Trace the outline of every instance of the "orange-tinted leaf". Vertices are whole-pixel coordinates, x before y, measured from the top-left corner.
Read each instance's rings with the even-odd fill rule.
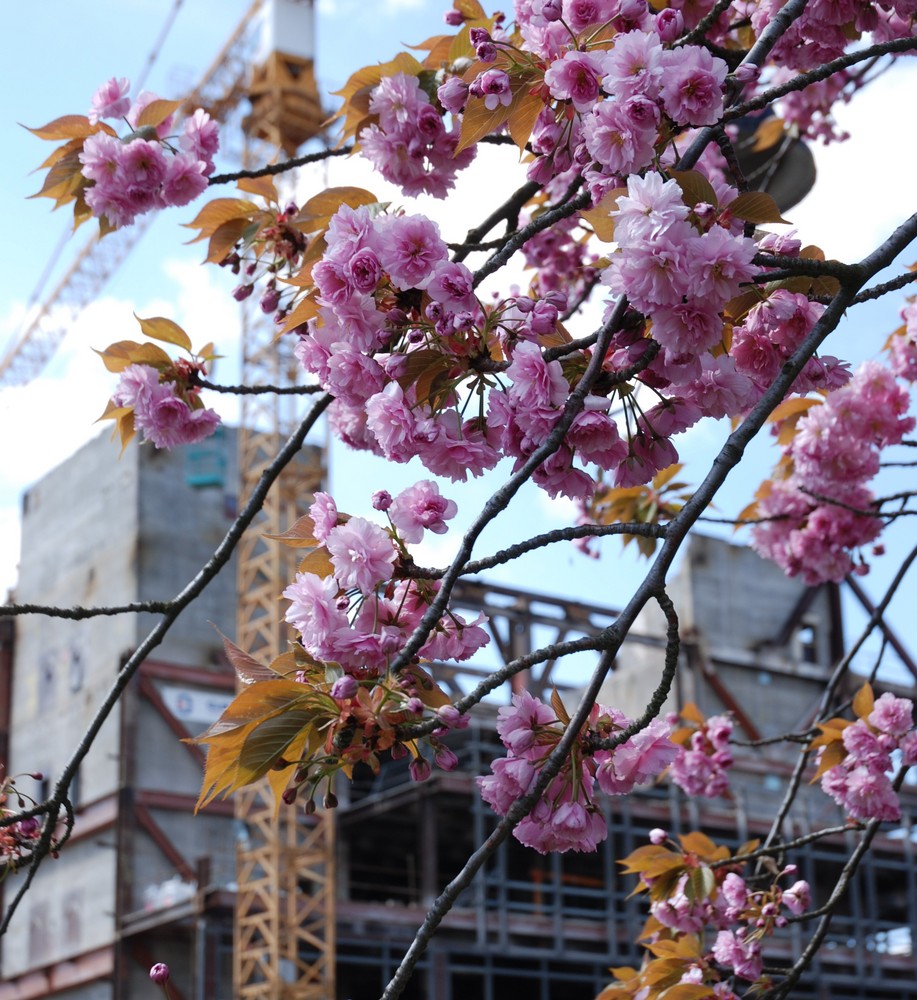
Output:
[[[202,207],[193,221],[183,225],[187,228],[200,229],[201,231],[190,243],[196,242],[209,236],[219,227],[230,220],[242,218],[250,219],[259,211],[258,206],[248,200],[233,198],[219,198],[208,203]]]
[[[104,351],[96,350],[108,370],[114,373],[119,373],[132,364],[145,364],[158,368],[165,368],[172,364],[171,358],[160,348],[152,344],[140,344],[130,341],[120,341],[107,347]]]
[[[314,548],[319,544],[314,537],[315,524],[309,516],[302,516],[287,530],[279,534],[264,534],[266,538],[274,539],[292,547],[305,548]]]
[[[147,319],[140,318],[135,314],[142,331],[147,336],[153,339],[173,344],[191,352],[191,343],[190,339],[183,329],[176,323],[164,317],[155,317]]]
[[[585,219],[592,227],[598,238],[604,242],[612,242],[614,238],[614,222],[609,213],[617,209],[618,200],[622,195],[626,195],[626,188],[616,188],[606,194],[595,208],[580,213],[581,217]]]
[[[461,127],[460,140],[456,149],[456,154],[473,145],[508,121],[516,104],[524,102],[532,82],[532,75],[528,72],[523,76],[510,77],[511,102],[507,107],[500,103],[491,111],[485,105],[486,97],[471,97],[467,102]]]
[[[318,315],[319,308],[315,300],[314,296],[311,294],[300,299],[293,311],[287,316],[281,329],[281,333],[286,333],[305,323],[314,318]]]
[[[755,306],[766,298],[764,291],[756,287],[740,294],[728,302],[724,308],[724,314],[727,320],[737,324]]]
[[[555,686],[552,690],[550,701],[551,705],[555,712],[557,718],[564,726],[569,725],[570,719],[562,699]]]
[[[82,166],[79,160],[77,152],[72,152],[62,158],[53,165],[46,175],[41,189],[29,198],[47,197],[55,199],[59,205],[71,200],[79,189],[86,186],[88,182],[81,172]]]
[[[783,401],[773,410],[768,418],[768,422],[775,423],[786,419],[793,416],[798,416],[804,413],[814,406],[821,404],[822,400],[814,398],[810,398],[795,397]]]
[[[518,98],[511,106],[511,111],[507,121],[508,132],[521,152],[525,147],[531,135],[537,118],[544,106],[544,101],[538,93],[531,93],[531,87],[527,87],[520,93]]]
[[[847,751],[841,741],[835,741],[824,747],[822,751],[817,770],[810,783],[815,782],[825,773],[833,767],[841,763],[847,755]]]
[[[335,215],[344,204],[354,209],[362,206],[377,203],[378,199],[374,194],[362,188],[350,186],[342,186],[329,188],[314,196],[304,204],[293,222],[305,232],[314,232],[326,226],[331,217]]]
[[[717,997],[712,986],[699,983],[679,983],[665,990],[658,996],[658,1000],[706,1000]]]
[[[683,463],[673,463],[673,464],[661,470],[653,477],[652,484],[656,490],[662,490],[680,471],[683,467]],[[679,484],[671,488],[679,488]]]
[[[247,230],[252,224],[248,218],[236,218],[228,221],[217,227],[210,237],[207,255],[203,263],[211,263],[220,264],[234,249],[237,244],[243,240]]]
[[[698,725],[703,725],[706,720],[704,716],[693,702],[687,702],[680,711],[680,716],[687,721],[696,723]]]
[[[757,519],[759,515],[758,501],[754,500],[740,511],[736,517],[736,521],[740,522]],[[742,523],[737,523],[733,529],[737,531],[742,527]]]
[[[785,124],[782,119],[774,117],[766,120],[757,128],[754,137],[754,143],[751,148],[751,152],[759,152],[769,149],[783,141],[785,134]]]
[[[872,712],[874,708],[875,702],[874,694],[871,686],[867,681],[859,690],[853,700],[852,707],[857,718],[865,720]]]
[[[710,838],[700,831],[695,831],[679,836],[679,840],[684,850],[698,855],[704,858],[709,858],[717,850],[717,846]]]
[[[183,101],[178,101],[159,99],[152,102],[143,109],[136,122],[135,128],[138,130],[146,126],[159,126],[182,105]]]
[[[253,782],[264,776],[285,753],[287,749],[312,721],[315,712],[306,708],[296,708],[273,716],[251,730],[246,736],[240,752],[237,780],[239,786]]]
[[[466,20],[475,20],[486,19],[486,13],[478,0],[454,0],[453,8],[462,14]]]
[[[88,117],[79,115],[67,115],[58,118],[38,128],[30,128],[26,126],[27,130],[41,139],[54,140],[81,138],[86,137],[99,130],[90,123]],[[106,130],[111,132],[111,128]]]
[[[278,203],[278,197],[275,184],[273,178],[269,175],[253,178],[243,178],[237,182],[237,186],[242,192],[262,197],[266,200],[274,204]]]
[[[451,702],[450,696],[437,685],[431,674],[418,665],[412,664],[401,669],[400,673],[411,677],[420,699],[424,704],[435,710]]]
[[[300,563],[298,569],[299,573],[312,573],[320,577],[324,578],[333,574],[334,567],[327,549],[323,546],[316,549],[304,557]]]

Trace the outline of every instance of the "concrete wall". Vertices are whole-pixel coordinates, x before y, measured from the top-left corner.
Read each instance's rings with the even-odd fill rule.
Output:
[[[62,606],[119,604],[172,597],[201,569],[235,516],[236,434],[228,430],[216,441],[224,482],[199,488],[188,484],[189,450],[168,453],[131,445],[119,461],[118,448],[104,433],[34,486],[24,500],[21,568],[16,600]],[[159,617],[133,614],[76,621],[31,616],[18,618],[14,664],[10,765],[13,772],[39,770],[55,781],[117,673],[124,656],[135,648]],[[4,941],[2,976],[9,979],[114,941],[118,861],[128,904],[142,908],[143,888],[171,874],[161,851],[141,832],[117,854],[117,827],[111,826],[67,846],[58,860],[44,863]],[[202,770],[150,706],[130,715],[127,731],[128,759],[121,759],[123,704],[119,702],[80,770],[77,833],[80,827],[79,807],[115,796],[126,782],[136,780],[137,787],[198,795]],[[231,635],[234,630],[236,565],[230,563],[176,625],[152,657],[225,674],[220,641],[209,620]],[[191,861],[231,841],[231,820],[160,811],[154,817],[168,838]],[[39,783],[24,779],[21,790],[38,797]],[[129,691],[128,705],[137,705],[136,682]],[[15,892],[17,881],[11,878],[4,891]],[[89,1000],[95,987],[77,993]],[[203,724],[190,727],[190,735],[205,728]]]
[[[23,501],[21,568],[16,600],[61,606],[121,604],[136,599],[136,548],[137,451],[130,448],[119,462],[117,446],[103,433],[29,490]],[[35,616],[17,617],[10,742],[10,772],[40,771],[55,783],[117,672],[122,657],[134,645],[135,616],[100,617],[79,622]],[[13,922],[3,949],[3,973],[7,978],[112,941],[115,902],[112,830],[105,832],[101,846],[94,840],[68,846],[65,857],[44,864]],[[89,804],[116,793],[119,783],[119,710],[116,706],[80,769],[78,800]],[[24,779],[21,790],[38,798],[40,785]],[[19,882],[11,878],[4,891],[14,892]],[[65,933],[65,927],[79,926],[80,933]]]

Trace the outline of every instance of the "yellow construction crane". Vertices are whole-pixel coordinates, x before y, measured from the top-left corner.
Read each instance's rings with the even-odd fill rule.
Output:
[[[238,852],[236,912],[234,926],[234,996],[251,1000],[331,1000],[335,993],[334,843],[331,814],[320,810],[308,819],[294,806],[281,806],[279,818],[266,780],[237,796],[237,817],[246,834]],[[245,139],[291,155],[306,141],[320,135],[323,115],[314,76],[314,0],[256,0],[183,107],[203,107],[221,124],[249,98],[252,109],[242,123]],[[270,661],[286,649],[290,638],[279,615],[278,596],[296,570],[295,551],[263,537],[281,532],[301,515],[324,477],[323,462],[315,460],[313,450],[282,475],[239,547],[237,643],[252,655]],[[65,335],[72,318],[97,297],[112,274],[146,232],[152,217],[143,215],[136,224],[100,239],[93,237],[0,360],[0,387],[26,384],[39,374]],[[239,444],[242,500],[248,495],[297,421],[291,397],[243,396]],[[291,384],[295,379],[295,360],[276,345],[271,321],[259,315],[251,298],[243,310],[243,381],[249,384]]]

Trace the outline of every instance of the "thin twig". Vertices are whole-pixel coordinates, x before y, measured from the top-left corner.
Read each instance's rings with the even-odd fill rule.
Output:
[[[173,601],[147,601],[117,606],[65,608],[32,604],[14,604],[0,607],[0,617],[10,617],[31,614],[74,620],[80,620],[102,616],[113,616],[130,613],[167,613],[173,606]]]
[[[306,395],[319,393],[323,391],[321,385],[302,385],[286,386],[264,385],[253,386],[239,385],[222,385],[213,383],[203,378],[195,377],[192,385],[225,394],[246,395],[268,394],[283,395]]]
[[[349,155],[353,150],[353,146],[349,144],[342,147],[327,149],[297,157],[261,168],[249,170],[243,170],[211,176],[208,182],[210,186],[235,182],[242,179],[252,179],[267,176],[274,176],[308,164],[336,157]]]

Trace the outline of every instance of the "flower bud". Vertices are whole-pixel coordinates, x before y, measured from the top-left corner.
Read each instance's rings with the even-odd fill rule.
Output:
[[[154,983],[161,985],[165,984],[170,979],[170,968],[164,963],[156,963],[150,968],[149,977]]]
[[[432,770],[430,764],[423,758],[418,758],[411,761],[409,768],[411,779],[416,782],[423,782],[429,779]]]
[[[393,499],[390,493],[385,490],[378,490],[372,494],[372,505],[375,510],[382,512],[387,511],[392,505]]]
[[[331,697],[337,700],[344,700],[349,699],[355,696],[359,688],[358,682],[351,676],[347,675],[335,681],[330,690]]]
[[[654,828],[649,833],[649,839],[652,844],[657,845],[663,844],[668,838],[668,832],[661,828]]]
[[[452,771],[458,766],[459,760],[457,756],[452,750],[447,747],[440,747],[436,750],[434,759],[438,767],[447,772]]]
[[[439,708],[436,714],[439,720],[446,729],[462,729],[467,727],[470,722],[470,717],[462,713],[453,704],[448,704]]]
[[[674,41],[684,32],[684,20],[681,11],[670,8],[666,8],[658,13],[655,20],[655,29],[661,41],[667,44]]]

